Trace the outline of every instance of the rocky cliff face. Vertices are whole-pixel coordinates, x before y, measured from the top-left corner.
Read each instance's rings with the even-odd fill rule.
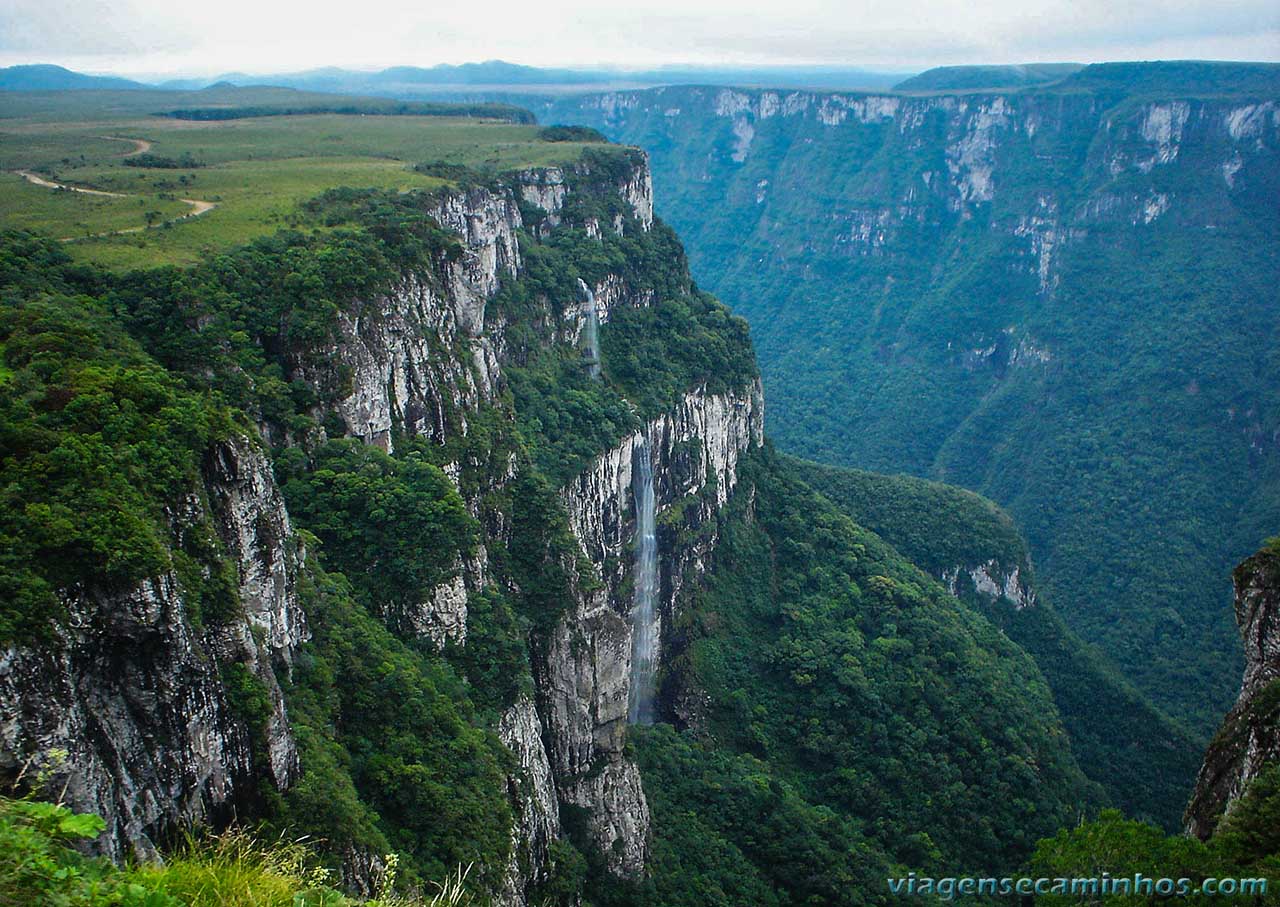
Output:
[[[480,336],[483,314],[483,295],[478,305],[472,295],[476,284],[454,273],[457,284],[450,293],[423,281],[416,274],[406,278],[395,292],[340,315],[339,337],[332,350],[332,362],[349,370],[349,393],[338,402],[337,408],[351,434],[390,450],[393,427],[443,443],[454,434],[466,435],[466,413],[492,398],[498,368],[493,348]],[[459,354],[464,343],[475,355],[470,363]],[[442,349],[454,355],[438,355]],[[446,270],[461,271],[460,265]]]
[[[316,386],[343,387],[335,406],[349,434],[390,450],[395,435],[418,436],[444,446],[468,435],[469,421],[480,408],[493,403],[504,384],[503,363],[524,352],[507,348],[505,316],[487,308],[502,281],[519,276],[522,265],[516,232],[525,228],[541,238],[570,225],[599,238],[603,228],[622,235],[629,223],[646,232],[653,222],[651,177],[644,156],[630,156],[621,168],[587,160],[574,167],[525,170],[508,188],[476,189],[443,197],[429,213],[461,242],[462,256],[442,261],[433,272],[409,275],[387,295],[355,305],[341,315],[338,334],[320,372],[298,368]],[[636,876],[644,871],[649,820],[637,768],[623,757],[630,641],[623,606],[608,596],[584,593],[544,646],[536,670],[537,699],[522,699],[503,714],[498,733],[521,767],[508,783],[516,815],[511,862],[498,892],[504,904],[522,904],[529,888],[546,878],[549,843],[561,834],[560,802],[584,809],[591,834],[617,874]],[[490,584],[486,549],[509,544],[511,527],[480,502],[516,477],[515,460],[456,463],[444,467],[485,529],[477,557],[460,566],[456,578],[429,593],[416,613],[401,616],[398,627],[439,645],[467,643],[468,598]],[[699,477],[714,460],[732,486],[732,462],[741,443],[737,427],[715,423],[723,401],[693,396],[655,431],[682,431],[705,441],[709,455],[699,462]],[[608,273],[594,287],[594,304],[601,323],[619,305],[642,306],[652,303],[652,293],[636,288],[622,273]],[[558,318],[548,304],[542,318],[547,339],[577,343],[588,301],[568,300]],[[609,223],[573,202],[582,185],[621,202]],[[617,508],[621,502],[609,497],[599,501],[575,499],[580,508]]]
[[[503,280],[519,274],[521,264],[517,232],[526,225],[519,209],[521,200],[541,210],[539,228],[545,231],[567,224],[593,229],[592,223],[576,223],[562,211],[577,182],[596,178],[588,163],[566,172],[564,168],[552,167],[520,172],[512,189],[473,189],[446,195],[428,208],[428,214],[460,240],[462,256],[441,260],[431,272],[410,274],[384,296],[360,302],[342,311],[332,347],[306,358],[323,366],[295,363],[295,376],[322,388],[338,388],[335,408],[350,435],[390,449],[393,429],[441,443],[467,434],[467,415],[492,400],[501,382],[500,361],[505,355],[502,325],[485,308]],[[646,159],[640,156],[609,183],[645,231],[653,222],[652,184]],[[609,275],[597,289],[604,322],[610,306],[630,297],[622,275]],[[580,320],[567,317],[565,323],[580,331]],[[625,228],[620,219],[612,227],[620,235]]]
[[[751,221],[775,234],[789,194],[801,187],[795,175],[778,170],[774,147],[756,150],[758,142],[783,136],[803,146],[828,145],[848,139],[891,145],[909,157],[910,168],[892,176],[890,194],[877,203],[853,196],[833,197],[815,215],[807,241],[837,255],[882,255],[918,226],[971,219],[983,203],[1014,199],[1022,210],[999,227],[1023,238],[1024,252],[1043,292],[1053,291],[1061,245],[1077,240],[1090,223],[1118,222],[1145,226],[1168,214],[1212,229],[1214,213],[1194,204],[1179,205],[1216,188],[1233,190],[1244,172],[1261,181],[1280,140],[1280,109],[1275,101],[1181,100],[1112,105],[1113,100],[1092,94],[982,94],[923,97],[711,88],[661,88],[638,92],[617,92],[574,98],[551,105],[552,115],[590,123],[633,141],[677,146],[658,163],[668,182],[685,161],[673,159],[690,128],[703,129],[700,182],[715,183],[730,177],[729,208],[756,209]],[[1029,151],[1067,167],[1084,169],[1095,188],[1084,202],[1044,181],[1032,186],[1018,175],[1018,158]],[[1210,185],[1159,186],[1141,178],[1190,158]],[[679,213],[688,187],[668,186],[666,200]],[[695,237],[707,227],[689,223]]]
[[[1265,766],[1280,759],[1280,551],[1273,544],[1241,563],[1235,572],[1235,613],[1244,645],[1245,669],[1239,697],[1207,751],[1186,816],[1187,832],[1206,840]]]
[[[500,739],[515,756],[521,773],[511,779],[510,795],[516,807],[516,822],[512,829],[512,855],[499,894],[502,904],[524,905],[529,886],[544,881],[549,867],[549,846],[561,833],[559,810],[555,780],[543,742],[543,725],[533,701],[523,697],[503,715],[499,728]]]
[[[391,451],[394,434],[425,438],[441,446],[467,436],[474,413],[493,402],[503,384],[500,364],[512,355],[504,342],[506,324],[487,307],[503,280],[516,277],[522,268],[517,232],[529,226],[521,214],[521,202],[539,209],[536,230],[543,236],[562,226],[593,227],[563,214],[564,203],[574,195],[574,186],[595,179],[589,163],[570,168],[552,167],[522,171],[507,188],[478,188],[444,195],[429,207],[428,214],[459,240],[461,255],[440,259],[432,269],[407,275],[385,295],[355,303],[340,312],[335,339],[327,349],[296,357],[293,376],[332,393],[333,402],[316,406],[316,417],[336,411],[347,434]],[[426,594],[417,612],[396,616],[403,628],[442,647],[446,640],[466,641],[466,593],[480,591],[488,581],[484,543],[475,558],[458,569],[457,577]],[[652,225],[651,177],[642,155],[607,182],[645,231]],[[479,497],[505,485],[515,474],[514,460],[447,464],[444,469],[459,485],[464,468],[481,482],[466,495],[473,516],[480,516]],[[602,323],[615,304],[646,305],[652,298],[633,288],[621,275],[609,274],[599,283],[597,305]],[[569,304],[559,330],[570,343],[577,343],[585,301]],[[505,526],[489,526],[492,537],[502,540]],[[625,228],[620,219],[613,228],[620,234]]]
[[[624,754],[632,662],[631,600],[628,583],[633,565],[629,553],[636,527],[633,466],[638,446],[646,442],[651,452],[659,523],[665,525],[659,548],[660,604],[657,615],[659,627],[670,622],[681,585],[704,572],[716,540],[714,532],[696,532],[712,521],[736,486],[738,458],[763,443],[763,401],[758,384],[724,396],[691,391],[672,412],[655,419],[599,458],[565,488],[562,494],[572,530],[603,582],[597,590],[587,592],[557,627],[548,650],[540,692],[548,719],[550,755],[564,800],[589,810],[593,838],[619,875],[639,876],[647,856],[648,810],[637,768]]]
[[[519,173],[519,190],[522,200],[542,210],[545,215],[536,228],[538,235],[545,236],[564,222],[563,209],[575,180],[596,178],[591,162],[583,161],[571,168],[568,173],[561,166],[528,170]],[[636,166],[625,168],[621,173],[607,175],[608,189],[617,195],[636,219],[642,230],[649,231],[653,222],[653,192],[652,177],[647,160],[642,154],[636,158]],[[600,218],[590,216],[577,225],[584,227],[589,235],[598,236],[601,229]],[[623,231],[623,218],[616,215],[606,226],[619,234]]]
[[[175,548],[199,530],[216,537],[220,561],[200,565],[207,577],[228,566],[235,578],[217,612],[198,607],[186,573],[178,568],[129,589],[72,589],[64,594],[71,618],[56,647],[10,648],[0,656],[0,769],[66,785],[69,802],[109,820],[102,844],[114,855],[155,853],[154,841],[186,823],[224,821],[253,809],[263,780],[285,791],[307,767],[301,766],[280,687],[309,631],[297,590],[305,561],[267,458],[253,439],[237,437],[218,443],[205,455],[202,484],[174,507]],[[505,551],[513,541],[510,515],[497,504],[519,472],[517,451],[469,442],[477,418],[512,422],[503,370],[527,352],[508,345],[509,313],[491,304],[504,284],[522,277],[521,230],[541,237],[570,225],[596,238],[653,228],[652,181],[643,155],[589,156],[574,167],[527,171],[505,182],[438,195],[426,211],[457,242],[426,265],[403,275],[382,294],[343,305],[328,345],[286,355],[288,380],[311,385],[321,436],[343,434],[391,452],[408,438],[447,452],[442,466],[480,526],[479,546],[437,587],[423,590],[418,607],[382,616],[397,634],[440,651],[465,649],[474,595],[520,593],[507,576],[491,566],[489,551]],[[565,833],[560,808],[574,806],[614,874],[642,877],[648,853],[649,814],[638,768],[625,753],[631,641],[627,551],[635,527],[630,463],[641,438],[650,444],[660,513],[673,514],[662,549],[663,608],[668,612],[682,583],[698,576],[716,541],[709,527],[737,484],[737,459],[762,441],[762,394],[758,383],[719,395],[692,387],[678,404],[596,459],[561,495],[588,568],[570,565],[570,603],[554,628],[530,644],[534,687],[502,711],[494,731],[515,758],[506,786],[514,816],[511,857],[494,893],[502,905],[523,906],[532,887],[549,880],[551,844]],[[628,266],[597,273],[584,299],[536,300],[532,325],[520,324],[521,343],[576,344],[588,303],[603,324],[621,307],[650,307],[655,297]],[[340,856],[351,887],[367,891],[383,866],[383,854],[351,846]],[[262,424],[261,433],[281,445],[299,441],[276,424]],[[246,690],[265,693],[268,714],[246,712]]]
[[[1008,508],[1028,536],[1042,588],[1075,631],[1110,655],[1155,703],[1208,732],[1234,693],[1237,651],[1225,609],[1227,569],[1280,519],[1270,493],[1280,476],[1275,374],[1242,366],[1273,347],[1279,273],[1270,253],[1280,229],[1274,198],[1280,179],[1280,95],[1275,81],[1206,90],[1172,64],[1162,70],[1135,64],[1129,68],[1087,67],[1069,84],[1016,91],[913,95],[675,87],[557,98],[539,113],[550,121],[589,125],[650,150],[664,218],[681,232],[696,280],[749,320],[770,402],[771,433],[780,448],[823,462],[930,477],[981,492]],[[1159,534],[1170,523],[1195,528],[1170,552]],[[1136,449],[1159,465],[1154,471],[1132,469]],[[1170,607],[1179,615],[1178,639],[1164,631]],[[1195,653],[1197,685],[1186,682],[1187,650]],[[1135,639],[1151,657],[1133,658]]]
[[[254,801],[260,769],[280,790],[289,786],[300,767],[275,671],[287,671],[294,650],[308,635],[294,587],[301,558],[267,459],[249,438],[239,437],[217,443],[206,458],[203,487],[193,490],[170,514],[176,534],[215,531],[238,578],[237,599],[228,615],[194,613],[182,578],[176,570],[125,589],[84,588],[64,590],[68,619],[53,647],[8,647],[0,657],[0,768],[11,774],[24,770],[29,780],[43,775],[47,790],[66,788],[67,803],[104,816],[109,828],[97,844],[113,857],[153,855],[155,840],[181,824],[229,819]],[[271,705],[266,716],[239,715],[225,681],[230,670],[262,686]]]
[[[970,588],[976,593],[991,599],[1005,600],[1016,610],[1034,606],[1036,599],[1035,589],[1024,581],[1020,565],[1005,570],[995,558],[973,566],[958,565],[942,573],[941,578],[951,595],[962,594]]]
[[[337,389],[334,407],[351,435],[390,450],[393,428],[413,436],[424,436],[440,444],[467,432],[467,414],[493,398],[499,370],[494,344],[484,335],[485,306],[503,277],[517,273],[521,263],[516,233],[522,222],[512,193],[477,189],[445,196],[428,211],[438,223],[460,238],[462,255],[440,261],[432,272],[409,274],[386,295],[343,309],[331,348],[295,363],[295,376],[318,387]]]
[[[641,877],[648,854],[649,816],[638,768],[624,753],[631,660],[630,599],[624,591],[631,567],[626,554],[635,526],[631,465],[635,446],[644,438],[651,446],[660,512],[679,509],[662,551],[663,606],[668,612],[680,587],[703,568],[715,543],[714,534],[692,532],[711,521],[736,485],[738,456],[763,442],[762,394],[758,384],[718,396],[693,388],[675,408],[604,454],[562,491],[572,530],[602,583],[583,583],[567,613],[534,650],[535,697],[523,698],[504,713],[498,732],[521,766],[509,785],[516,816],[512,858],[499,892],[504,904],[522,904],[529,888],[546,878],[549,843],[561,834],[561,803],[580,809],[592,840],[618,876]],[[543,237],[570,224],[598,237],[605,228],[621,235],[630,225],[647,232],[653,223],[652,185],[646,159],[635,155],[626,167],[596,173],[599,163],[522,172],[511,190],[477,190],[447,198],[432,214],[461,240],[463,256],[433,274],[412,276],[384,297],[364,303],[343,316],[328,362],[351,379],[336,407],[351,434],[389,449],[399,431],[445,444],[467,435],[470,415],[494,401],[504,382],[502,364],[523,354],[507,345],[505,316],[485,308],[503,279],[517,276],[522,266],[515,232],[523,228]],[[408,625],[437,644],[466,642],[467,598],[489,583],[485,548],[509,544],[511,527],[482,508],[481,498],[515,478],[515,461],[481,464],[461,462],[445,467],[485,528],[480,553],[452,582],[433,591]],[[548,305],[540,320],[548,339],[577,344],[589,304],[602,324],[621,306],[646,307],[654,295],[624,272],[608,272],[594,282],[581,299],[561,300],[559,316]],[[600,207],[574,206],[575,187],[588,180],[597,194],[600,180],[621,204],[603,225]],[[316,384],[333,383],[335,376],[315,375]],[[693,539],[677,540],[676,525]],[[481,482],[461,482],[464,471]]]
[[[442,261],[434,272],[410,275],[385,296],[360,303],[342,314],[337,338],[327,356],[319,357],[330,371],[306,376],[318,386],[335,386],[348,376],[335,407],[350,434],[389,450],[396,434],[423,437],[443,446],[468,436],[469,421],[481,407],[492,404],[504,383],[501,364],[520,352],[507,348],[505,318],[487,307],[503,280],[518,277],[522,266],[516,232],[525,228],[543,239],[554,230],[573,225],[599,237],[600,221],[565,208],[584,181],[598,194],[600,178],[588,161],[576,167],[522,171],[510,188],[476,189],[443,197],[429,213],[460,240],[462,256]],[[504,712],[497,731],[520,765],[508,784],[516,818],[511,860],[497,894],[503,904],[521,905],[530,887],[547,879],[549,844],[561,834],[560,802],[585,809],[592,834],[619,874],[639,875],[645,864],[648,818],[637,768],[623,757],[628,657],[613,645],[627,646],[626,623],[609,601],[583,598],[562,621],[535,670],[539,686],[537,699],[523,698]],[[478,553],[455,577],[426,596],[418,612],[401,616],[399,629],[430,640],[437,646],[467,643],[468,598],[490,584],[486,548],[509,544],[511,525],[483,507],[481,499],[507,485],[517,474],[514,458],[488,461],[469,460],[444,466],[485,530]],[[639,156],[604,180],[642,231],[653,224],[651,185],[646,161]],[[618,274],[608,274],[595,287],[601,322],[616,305],[646,305],[652,300]],[[558,338],[575,344],[586,300],[574,300],[557,320],[549,306],[543,314],[548,342]],[[620,213],[608,227],[621,235],[628,220]],[[610,704],[620,696],[622,724],[615,724]]]

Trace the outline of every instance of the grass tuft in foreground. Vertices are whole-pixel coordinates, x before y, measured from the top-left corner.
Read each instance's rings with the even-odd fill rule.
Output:
[[[435,895],[396,891],[397,855],[387,856],[377,896],[369,900],[352,899],[334,888],[331,872],[319,867],[306,841],[266,840],[237,827],[215,835],[189,835],[164,861],[119,867],[103,859],[84,856],[73,847],[98,836],[106,826],[102,819],[92,814],[76,814],[59,804],[0,796],[0,903],[13,907],[296,907],[468,907],[475,903],[466,888],[467,868],[435,886]]]

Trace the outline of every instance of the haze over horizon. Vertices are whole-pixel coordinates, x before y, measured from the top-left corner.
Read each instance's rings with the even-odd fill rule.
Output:
[[[82,71],[143,77],[208,76],[230,71],[272,74],[329,66],[363,69],[501,59],[533,66],[640,68],[663,66],[848,66],[910,71],[941,65],[1158,59],[1221,59],[1280,61],[1280,6],[1270,0],[1166,0],[1150,4],[1088,0],[1068,5],[1045,0],[998,0],[976,7],[958,0],[905,0],[892,6],[827,0],[798,0],[783,9],[761,0],[655,0],[643,9],[612,9],[578,0],[546,0],[535,19],[515,0],[495,0],[481,17],[471,8],[425,8],[398,0],[368,0],[355,20],[350,9],[322,8],[295,0],[268,5],[237,0],[211,5],[191,1],[127,0],[109,4],[103,0],[11,0],[0,13],[0,65],[54,63]]]

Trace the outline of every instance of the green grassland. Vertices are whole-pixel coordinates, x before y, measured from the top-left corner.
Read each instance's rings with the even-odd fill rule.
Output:
[[[13,172],[0,172],[0,209],[5,227],[14,227],[49,233],[61,239],[79,238],[110,231],[137,230],[147,227],[149,213],[157,221],[174,219],[187,213],[191,207],[174,198],[162,196],[152,191],[142,190],[125,198],[111,197],[51,189],[35,185]]]
[[[0,98],[0,227],[35,228],[67,241],[73,257],[116,268],[195,263],[205,253],[227,249],[286,226],[309,228],[298,220],[299,204],[331,188],[431,189],[446,182],[414,171],[414,164],[441,160],[489,172],[571,162],[588,143],[540,141],[537,126],[459,116],[306,114],[207,121],[182,120],[156,115],[179,108],[287,106],[290,110],[344,99],[275,89],[220,89],[210,92],[70,92]],[[32,171],[53,182],[121,194],[115,197],[54,190],[25,182],[18,170]],[[150,155],[190,165],[166,168],[129,166],[129,157],[141,146]],[[211,202],[217,206],[198,217],[179,219],[193,210],[183,199]]]

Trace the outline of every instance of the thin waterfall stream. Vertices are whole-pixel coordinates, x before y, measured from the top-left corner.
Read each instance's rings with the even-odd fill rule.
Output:
[[[588,305],[583,333],[582,342],[584,346],[584,360],[588,367],[588,373],[590,377],[598,379],[601,373],[599,341],[599,318],[596,306],[594,293],[588,285],[579,277],[578,283]]]
[[[654,671],[657,652],[657,602],[659,591],[659,579],[655,513],[656,505],[649,439],[642,437],[633,452],[633,488],[636,510],[634,593],[632,613],[632,657],[628,715],[629,723],[647,725],[654,721]]]

